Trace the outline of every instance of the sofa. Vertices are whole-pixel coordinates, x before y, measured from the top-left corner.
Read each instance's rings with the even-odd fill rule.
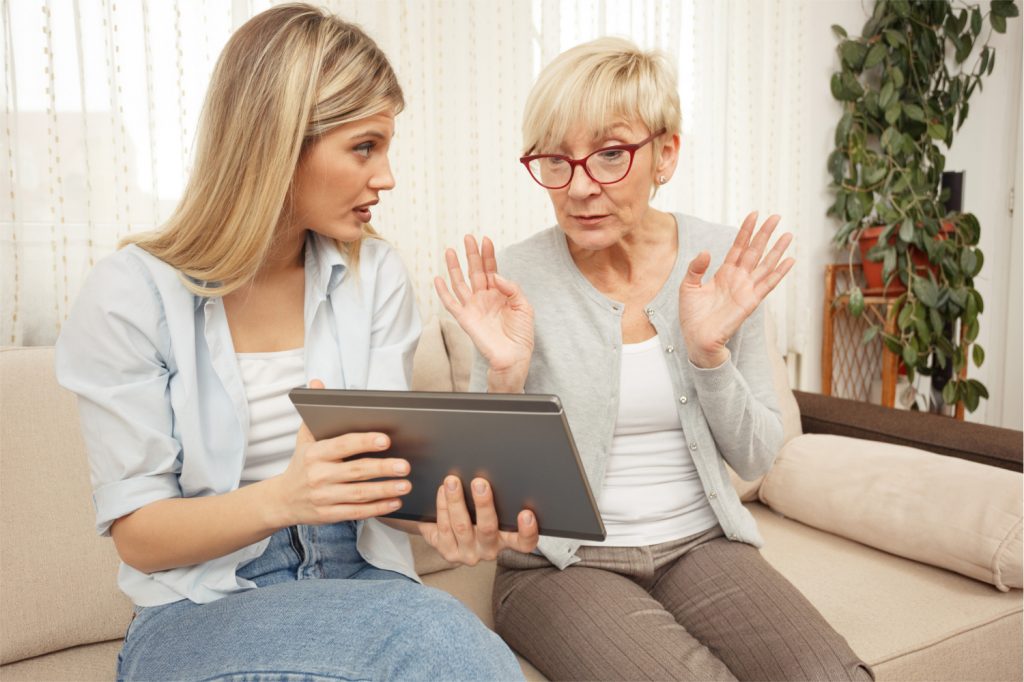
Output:
[[[1022,680],[1021,503],[1022,433],[788,390],[781,357],[772,357],[788,440],[771,471],[759,482],[734,481],[738,493],[757,520],[766,543],[762,551],[767,560],[800,589],[883,680]],[[0,518],[3,527],[0,545],[0,680],[111,680],[122,636],[131,616],[131,605],[116,587],[117,556],[111,540],[95,536],[87,466],[74,397],[54,382],[52,348],[3,348],[0,353]],[[433,319],[426,324],[415,362],[414,388],[457,391],[466,387],[473,349],[452,321]],[[457,596],[489,626],[493,626],[490,597],[495,562],[454,568],[416,537],[414,544],[418,570],[426,583]],[[546,679],[520,657],[527,680]]]

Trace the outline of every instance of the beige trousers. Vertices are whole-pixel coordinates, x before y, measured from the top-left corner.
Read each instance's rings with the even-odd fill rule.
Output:
[[[497,633],[551,680],[873,680],[873,673],[801,593],[764,560],[755,547],[725,539],[719,527],[694,536],[649,547],[580,547],[580,562],[560,572],[541,556],[505,551],[499,557],[493,597]]]

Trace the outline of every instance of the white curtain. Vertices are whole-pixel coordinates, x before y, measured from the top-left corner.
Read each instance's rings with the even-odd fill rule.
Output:
[[[655,206],[737,226],[748,210],[783,214],[785,228],[796,233],[797,268],[769,299],[783,350],[803,352],[812,273],[799,248],[801,172],[798,162],[802,82],[799,46],[805,2],[744,0],[374,0],[334,0],[325,6],[364,27],[390,56],[405,90],[408,109],[399,117],[392,159],[398,183],[376,211],[375,226],[399,248],[415,281],[424,313],[439,310],[430,281],[442,268],[444,247],[460,245],[464,233],[489,234],[501,248],[554,223],[547,197],[518,164],[522,104],[539,69],[563,49],[604,34],[626,35],[642,46],[664,49],[677,63],[683,110],[682,160],[674,179],[658,193]],[[172,211],[187,176],[197,117],[212,66],[229,33],[250,16],[274,4],[265,0],[3,0],[4,123],[0,128],[3,190],[0,194],[0,344],[9,345],[52,344],[89,268],[126,233],[156,227]]]

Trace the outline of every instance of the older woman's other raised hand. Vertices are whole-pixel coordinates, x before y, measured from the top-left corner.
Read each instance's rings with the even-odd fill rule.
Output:
[[[465,244],[470,283],[465,281],[457,255],[453,249],[446,249],[445,257],[454,296],[441,277],[434,277],[435,288],[443,304],[489,363],[488,390],[492,392],[519,392],[523,390],[534,345],[533,310],[519,286],[498,274],[493,242],[485,236],[480,249],[472,236],[466,235]]]
[[[764,251],[781,217],[774,215],[769,217],[754,235],[757,212],[747,215],[733,244],[721,265],[708,282],[701,282],[712,260],[710,253],[704,250],[691,261],[679,291],[680,323],[690,360],[695,366],[707,368],[716,367],[730,357],[725,344],[788,272],[795,262],[793,258],[780,259],[792,240],[792,234],[785,232],[765,256]]]

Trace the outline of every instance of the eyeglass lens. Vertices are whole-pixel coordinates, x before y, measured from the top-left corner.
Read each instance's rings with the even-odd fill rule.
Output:
[[[585,160],[586,169],[591,177],[599,183],[612,183],[623,179],[630,169],[630,154],[627,150],[615,149],[596,151]],[[563,158],[557,157],[543,157],[530,161],[529,166],[531,174],[542,184],[549,187],[560,187],[569,183],[574,167]]]

